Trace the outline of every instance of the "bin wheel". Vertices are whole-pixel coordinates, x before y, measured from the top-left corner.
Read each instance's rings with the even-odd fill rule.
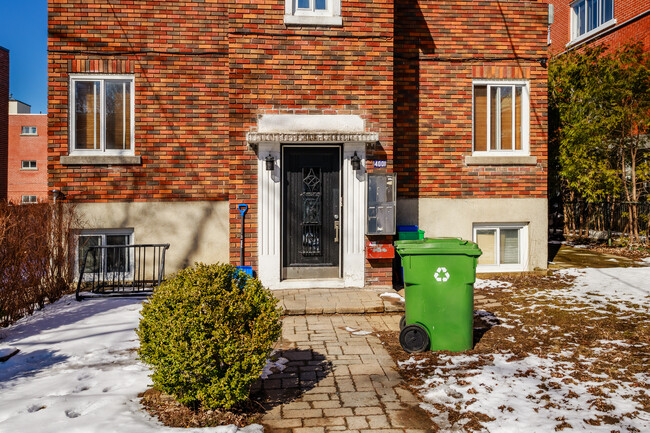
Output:
[[[403,315],[400,320],[399,324],[400,332],[406,325],[406,319],[405,315]]]
[[[425,328],[418,324],[412,324],[404,327],[400,332],[399,339],[400,344],[405,351],[409,353],[420,353],[426,351],[429,347],[430,341],[429,336]]]

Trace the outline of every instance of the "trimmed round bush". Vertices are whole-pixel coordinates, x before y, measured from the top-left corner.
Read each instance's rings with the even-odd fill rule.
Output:
[[[139,357],[153,369],[152,380],[159,389],[175,397],[180,402],[187,405],[200,405],[207,409],[222,408],[227,409],[248,398],[251,386],[258,378],[275,343],[281,335],[280,311],[277,306],[277,300],[257,279],[248,277],[229,264],[207,265],[198,263],[193,267],[185,269],[175,274],[157,288],[150,300],[144,304],[137,333],[140,339]]]

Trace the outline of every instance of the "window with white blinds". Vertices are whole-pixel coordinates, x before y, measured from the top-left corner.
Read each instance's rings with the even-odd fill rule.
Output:
[[[473,239],[479,246],[483,254],[478,258],[478,271],[524,271],[527,264],[527,252],[525,246],[527,243],[527,225],[523,224],[509,224],[475,224],[473,230]]]

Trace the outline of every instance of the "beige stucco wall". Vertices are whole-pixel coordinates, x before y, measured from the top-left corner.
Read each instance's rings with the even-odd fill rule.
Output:
[[[204,263],[229,262],[228,226],[229,222],[228,202],[211,202],[199,201],[195,202],[143,202],[83,203],[76,206],[81,217],[83,229],[134,229],[134,244],[158,243],[169,243],[170,247],[166,255],[166,269],[168,274],[199,261]]]
[[[434,237],[451,236],[471,240],[473,224],[480,223],[528,223],[528,262],[527,271],[547,268],[547,229],[548,219],[547,200],[536,198],[514,198],[458,199],[436,198],[398,200],[397,224],[416,224],[425,232],[425,237]]]

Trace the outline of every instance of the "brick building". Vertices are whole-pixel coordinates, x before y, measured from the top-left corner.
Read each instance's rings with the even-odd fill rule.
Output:
[[[9,90],[9,51],[0,46],[0,200],[7,200],[7,171],[8,141],[8,110]]]
[[[59,190],[84,213],[91,233],[106,242],[114,235],[133,243],[169,242],[168,265],[173,270],[198,260],[240,262],[240,204],[246,204],[244,260],[270,288],[391,286],[393,259],[372,254],[392,244],[394,224],[417,224],[430,236],[457,236],[478,241],[484,251],[479,271],[521,271],[546,267],[546,121],[547,5],[540,1],[400,1],[294,0],[143,2],[49,0],[49,188]]]
[[[8,146],[7,199],[15,203],[34,203],[48,200],[47,169],[47,114],[31,114],[30,106],[14,99],[9,100]]]
[[[628,42],[642,42],[646,50],[650,49],[650,0],[548,0],[549,4],[553,5],[553,23],[549,25],[550,54],[556,55],[570,49],[578,48],[593,44],[606,44],[612,49],[616,49]]]

